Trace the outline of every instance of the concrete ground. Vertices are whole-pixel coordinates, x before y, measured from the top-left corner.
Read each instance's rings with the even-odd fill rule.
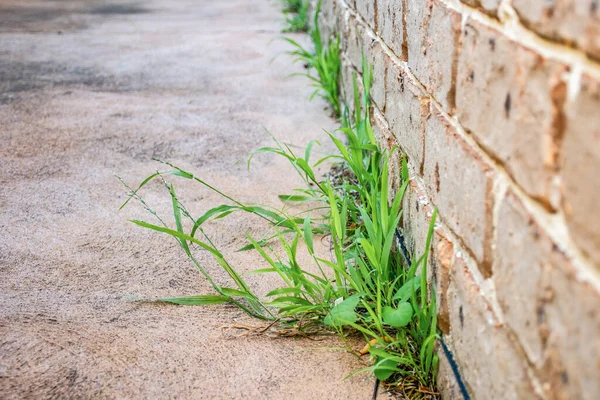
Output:
[[[151,159],[164,159],[186,168],[244,201],[279,203],[276,196],[301,184],[284,162],[269,156],[258,157],[249,172],[244,164],[250,150],[271,144],[265,128],[281,139],[303,146],[312,138],[323,138],[322,129],[336,127],[319,102],[307,102],[310,90],[305,79],[286,76],[303,68],[280,54],[287,45],[274,39],[280,34],[281,15],[269,0],[170,0],[141,2],[89,0],[3,0],[0,4],[0,316],[0,397],[4,399],[38,398],[369,399],[374,380],[360,374],[344,381],[344,377],[367,363],[345,352],[321,349],[343,346],[335,336],[319,341],[251,336],[225,326],[258,323],[234,308],[220,305],[206,308],[170,306],[132,300],[126,296],[155,297],[212,293],[209,287],[171,238],[133,226],[127,218],[151,219],[138,204],[117,212],[127,193],[114,174],[134,185],[161,166]],[[259,235],[265,227],[249,216],[234,215],[210,224],[207,231],[235,265],[245,271],[265,266],[254,252],[235,253],[243,243],[244,231]],[[198,214],[222,201],[202,187],[175,179],[174,183],[189,209]],[[149,204],[168,216],[169,197],[158,182],[142,192]],[[276,285],[277,281],[249,274],[252,287],[262,294]],[[227,281],[209,257],[201,254],[200,260],[217,275],[218,282]]]

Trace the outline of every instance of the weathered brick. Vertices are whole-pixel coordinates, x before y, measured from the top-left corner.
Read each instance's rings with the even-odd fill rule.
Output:
[[[557,143],[562,131],[562,116],[561,107],[564,100],[565,85],[559,77],[565,69],[562,65],[545,59],[533,52],[509,40],[498,32],[470,19],[463,30],[462,39],[463,44],[458,67],[456,104],[458,117],[462,125],[471,132],[482,146],[506,166],[507,170],[519,185],[531,195],[551,208],[553,195],[552,183],[556,167]]]
[[[405,246],[414,262],[426,252],[426,240],[434,210],[432,205],[427,199],[424,188],[415,180],[410,181],[403,202],[403,219],[401,223],[405,239]],[[447,293],[452,259],[454,251],[453,243],[448,239],[447,234],[440,224],[436,222],[429,251],[427,279],[431,287],[435,288],[438,313],[438,323],[441,331],[447,333],[449,329],[449,323],[447,299]]]
[[[420,257],[425,250],[426,238],[429,225],[429,221],[431,208],[425,194],[423,189],[419,187],[418,183],[413,180],[410,183],[403,199],[402,211],[403,210],[401,225],[402,223],[405,244],[407,249],[411,256]]]
[[[563,0],[547,1],[513,0],[513,6],[525,24],[540,34],[551,39],[565,42],[577,46],[595,58],[600,58],[600,13],[598,0]]]
[[[389,157],[388,164],[388,202],[391,204],[394,200],[400,186],[401,174],[400,176],[401,160],[401,151],[398,143],[389,129],[383,115],[379,113],[379,111],[373,109],[372,122],[373,131],[380,148],[388,152]]]
[[[451,330],[451,346],[462,376],[474,399],[536,399],[540,398],[536,393],[527,373],[527,362],[517,350],[483,296],[480,287],[475,281],[473,276],[461,254],[457,254],[454,259],[448,295]]]
[[[373,68],[371,94],[371,98],[380,110],[385,110],[385,92],[386,62],[387,57],[384,53],[380,43],[370,36],[368,35],[363,35],[363,49],[367,63]]]
[[[376,30],[376,20],[375,22],[376,16],[375,12],[376,10],[376,0],[356,0],[356,9],[358,13],[372,29]]]
[[[353,75],[355,72],[351,66],[348,63],[344,62],[342,64],[340,80],[341,80],[341,95],[343,100],[345,104],[348,108],[349,115],[353,115],[355,106],[354,99],[353,79]]]
[[[349,18],[346,23],[345,27],[345,31],[341,36],[342,49],[352,64],[358,71],[362,72],[362,60],[364,37],[365,34],[360,26],[354,18]]]
[[[539,313],[539,302],[543,295],[542,278],[547,257],[552,251],[553,243],[535,223],[522,204],[513,193],[509,192],[502,201],[497,218],[496,239],[493,270],[493,278],[499,303],[504,314],[507,323],[516,334],[530,360],[539,365],[542,359],[543,348],[541,332],[542,328]]]
[[[331,22],[326,19],[323,15],[319,15],[318,20],[319,28],[321,33],[322,41],[323,46],[330,46],[331,40],[335,34],[335,25]]]
[[[337,18],[336,7],[338,7],[337,2],[337,0],[322,0],[321,7],[321,16],[327,21],[335,21]]]
[[[555,250],[553,255],[558,261],[546,269],[545,288],[545,301],[540,312],[547,324],[548,335],[544,357],[545,361],[539,372],[542,377],[549,398],[564,400],[571,399],[593,400],[598,398],[600,391],[600,310],[600,292],[590,284],[578,281],[576,272],[570,263]]]
[[[494,15],[496,14],[500,3],[500,0],[481,0],[481,6],[483,10],[489,14]]]
[[[410,0],[407,2],[406,19],[406,28],[409,33],[407,38],[408,50],[408,65],[418,79],[444,108],[448,112],[452,113],[454,106],[455,88],[454,81],[456,73],[455,69],[458,52],[458,40],[460,36],[461,15],[449,9],[439,0],[424,1]]]
[[[429,98],[420,89],[411,78],[404,73],[392,60],[386,57],[386,91],[385,95],[386,115],[390,128],[408,156],[412,164],[420,174],[422,169],[424,152],[425,118],[429,113]]]
[[[405,61],[407,56],[406,42],[404,36],[403,4],[403,0],[377,0],[377,31],[379,35],[396,56]]]
[[[322,41],[325,46],[328,46],[332,38],[339,34],[339,13],[336,9],[340,6],[337,6],[337,0],[327,0],[322,2],[321,11],[318,17],[319,25],[321,32]]]
[[[493,278],[498,299],[507,324],[514,332],[531,362],[537,369],[549,398],[562,399],[592,399],[600,390],[600,339],[597,334],[600,330],[600,293],[589,284],[577,281],[574,267],[543,230],[533,220],[514,193],[509,192],[499,209],[496,248]]]
[[[600,224],[595,216],[600,215],[600,202],[598,196],[600,189],[600,135],[600,82],[584,74],[580,92],[575,100],[568,103],[565,108],[566,126],[561,152],[561,170],[563,189],[565,215],[572,238],[590,258],[600,271]]]
[[[445,334],[449,333],[450,329],[450,321],[448,303],[448,292],[450,280],[450,275],[454,253],[454,248],[453,243],[441,235],[441,230],[437,228],[432,239],[432,247],[430,250],[430,258],[428,268],[428,281],[431,287],[435,288],[437,312],[438,312],[438,328]]]
[[[434,204],[438,206],[441,217],[454,232],[459,236],[474,255],[480,266],[482,274],[487,277],[491,274],[490,262],[491,216],[492,203],[491,196],[492,176],[489,166],[475,154],[472,148],[459,136],[455,130],[437,110],[432,109],[426,121],[425,150],[425,161],[423,171],[424,180],[429,194]]]
[[[500,0],[460,0],[464,3],[472,7],[479,8],[489,14],[495,15],[499,5]]]
[[[437,352],[439,360],[436,382],[437,389],[440,393],[441,398],[447,400],[462,399],[462,395],[460,389],[448,360],[439,344],[438,346]]]

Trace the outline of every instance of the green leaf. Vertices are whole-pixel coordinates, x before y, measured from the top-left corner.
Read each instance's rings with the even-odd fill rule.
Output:
[[[380,357],[377,357],[377,360],[374,366],[373,370],[376,377],[378,379],[381,381],[387,380],[397,369],[397,363],[392,359]]]
[[[298,195],[294,195],[290,194],[291,195],[278,195],[278,197],[281,201],[288,202],[301,202],[313,200],[311,197],[307,196]]]
[[[168,298],[160,298],[159,301],[164,302],[177,304],[182,305],[210,305],[226,303],[230,301],[230,298],[226,296],[216,295],[197,295],[193,296],[187,296]]]
[[[303,292],[300,288],[294,287],[286,287],[284,288],[276,289],[266,294],[266,298],[267,297],[284,294],[294,294],[298,295],[303,294]]]
[[[335,327],[339,327],[353,323],[357,321],[357,316],[354,310],[358,304],[360,300],[359,295],[354,295],[347,298],[340,303],[334,306],[327,315],[324,320],[324,323],[329,326]]]
[[[221,290],[225,295],[230,296],[237,296],[246,298],[251,299],[255,299],[255,298],[251,293],[244,291],[243,291],[236,289],[224,287],[221,287]]]
[[[393,297],[393,300],[398,300],[402,303],[407,301],[411,297],[413,290],[416,294],[420,289],[420,284],[421,276],[419,275],[414,277],[405,283],[396,293]]]
[[[384,307],[382,313],[383,321],[388,325],[398,328],[406,326],[411,320],[413,315],[413,309],[409,302],[403,302],[398,305],[398,308],[395,309],[389,306]]]
[[[303,229],[304,239],[310,254],[314,254],[313,240],[312,231],[312,227],[310,219],[310,215],[307,215],[307,216],[304,221],[303,225]]]

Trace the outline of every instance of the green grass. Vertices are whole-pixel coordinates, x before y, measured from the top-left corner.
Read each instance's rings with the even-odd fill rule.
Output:
[[[281,0],[283,7],[283,12],[285,19],[285,26],[282,32],[306,32],[309,28],[309,0]]]
[[[295,326],[300,330],[317,327],[338,331],[342,336],[353,330],[376,342],[369,350],[375,361],[369,369],[381,380],[396,382],[408,375],[415,378],[421,386],[432,387],[437,358],[433,350],[436,336],[436,304],[428,302],[426,267],[433,226],[429,230],[426,252],[411,265],[403,265],[401,254],[394,252],[395,230],[401,217],[402,198],[408,183],[408,173],[405,161],[402,170],[403,183],[392,204],[388,203],[388,169],[389,155],[378,150],[369,119],[369,95],[358,99],[358,87],[355,80],[356,101],[361,105],[352,119],[357,123],[339,129],[347,144],[333,134],[328,134],[339,152],[311,162],[312,151],[316,142],[311,143],[302,155],[295,154],[291,147],[275,140],[275,146],[258,149],[254,153],[273,153],[285,158],[306,183],[306,187],[280,197],[287,201],[312,203],[313,209],[295,216],[270,207],[241,203],[195,175],[169,164],[170,169],[147,177],[129,197],[143,201],[138,192],[153,179],[161,179],[171,199],[173,212],[171,227],[160,217],[157,223],[132,221],[138,225],[173,237],[217,293],[162,299],[166,302],[191,305],[234,304],[252,316]],[[265,267],[253,272],[260,274],[273,273],[280,276],[282,285],[268,294],[268,300],[259,299],[240,275],[203,231],[203,225],[207,220],[223,218],[235,212],[250,213],[268,222],[271,228],[261,239],[247,236],[249,244],[241,250],[255,249],[265,261]],[[197,217],[191,216],[176,194],[174,185],[166,182],[167,176],[193,180],[222,196],[228,202],[212,209]],[[325,178],[319,179],[314,168],[327,160],[337,161],[349,170],[351,178],[336,184]],[[226,286],[217,285],[208,271],[196,258],[197,251],[207,251],[229,276],[232,284]],[[329,235],[334,255],[333,259],[322,258],[314,250],[315,235]],[[306,248],[319,272],[311,272],[298,263],[298,247]],[[370,86],[370,72],[363,75],[363,86],[368,90]],[[284,252],[284,257],[274,251],[275,241]],[[183,219],[189,219],[188,230],[184,230]]]
[[[399,251],[395,251],[395,232],[402,215],[401,205],[409,180],[406,160],[402,162],[400,186],[392,203],[388,203],[388,168],[390,154],[378,148],[370,121],[372,69],[363,59],[362,96],[354,74],[354,115],[349,115],[345,110],[341,129],[327,134],[337,149],[335,153],[314,159],[313,149],[320,144],[313,140],[300,155],[290,146],[274,139],[274,145],[254,151],[250,158],[260,153],[275,154],[286,159],[306,184],[290,194],[281,194],[280,199],[286,203],[305,203],[308,208],[296,214],[277,208],[240,202],[194,174],[167,163],[168,170],[150,175],[134,190],[130,190],[128,201],[135,198],[157,221],[153,223],[135,220],[135,224],[172,237],[213,288],[214,292],[185,297],[163,298],[164,302],[187,305],[233,304],[252,316],[292,328],[299,333],[311,333],[327,330],[336,331],[343,337],[358,331],[371,345],[368,350],[373,359],[373,365],[358,372],[369,371],[392,387],[397,386],[408,395],[414,395],[422,388],[435,389],[435,374],[438,360],[433,348],[437,337],[437,314],[434,289],[427,286],[427,263],[437,211],[433,215],[423,254],[407,266]],[[253,273],[279,275],[281,284],[262,299],[255,294],[242,276],[204,232],[204,223],[242,212],[268,222],[269,229],[260,237],[247,236],[248,244],[239,250],[259,252],[265,264]],[[220,195],[225,203],[196,216],[190,214],[167,179],[193,180],[203,187]],[[171,223],[151,209],[139,194],[145,185],[157,179],[163,183],[172,205]],[[220,285],[197,257],[199,252],[208,252],[229,277],[230,284]],[[337,177],[319,176],[315,168],[326,162],[335,162],[345,173]],[[322,237],[329,237],[333,257],[323,257],[315,248],[315,243]],[[306,249],[313,265],[301,265],[298,259],[299,249]],[[318,83],[326,86],[319,74]]]
[[[340,117],[341,107],[339,92],[339,82],[341,69],[340,46],[340,41],[339,37],[332,38],[329,44],[326,47],[323,43],[321,32],[318,23],[318,17],[321,5],[319,1],[314,16],[314,22],[312,27],[309,32],[313,47],[312,51],[304,48],[300,43],[290,38],[283,38],[295,48],[292,51],[288,52],[297,62],[301,62],[307,66],[308,70],[307,74],[300,74],[308,77],[311,81],[311,85],[316,88],[310,99],[319,96],[329,103],[335,117]],[[316,72],[316,76],[310,73],[314,70]]]
[[[285,13],[298,13],[308,2],[305,0],[281,0],[281,1],[283,8],[282,12]]]

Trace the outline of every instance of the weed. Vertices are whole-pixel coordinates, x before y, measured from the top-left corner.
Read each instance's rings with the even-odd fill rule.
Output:
[[[286,158],[307,184],[306,188],[297,190],[294,194],[280,196],[287,201],[320,203],[328,212],[318,217],[292,215],[269,207],[241,203],[192,174],[169,164],[171,170],[151,175],[143,181],[130,197],[137,198],[140,189],[153,179],[171,176],[194,180],[231,202],[211,209],[198,218],[193,218],[178,198],[173,185],[164,182],[172,200],[174,228],[170,228],[161,221],[159,225],[141,221],[133,221],[137,225],[170,235],[176,239],[184,251],[214,288],[217,294],[163,299],[163,301],[181,304],[214,304],[228,302],[236,305],[252,316],[296,325],[302,320],[300,331],[316,325],[328,326],[342,334],[349,328],[363,333],[370,342],[369,353],[375,357],[376,363],[370,368],[379,380],[399,381],[408,376],[413,376],[422,387],[432,387],[437,358],[433,351],[436,334],[436,309],[434,300],[427,302],[426,267],[433,226],[429,230],[426,253],[409,266],[403,265],[399,253],[393,252],[395,230],[401,216],[401,202],[408,183],[408,174],[405,161],[402,170],[403,183],[392,204],[388,203],[388,169],[389,155],[378,151],[369,118],[370,97],[366,94],[359,99],[355,76],[355,101],[361,105],[355,112],[353,125],[340,128],[347,141],[347,146],[333,134],[328,135],[340,152],[311,163],[310,158],[315,141],[309,145],[303,155],[299,156],[287,145],[275,140],[275,146],[256,150],[254,154],[265,152],[274,153]],[[222,218],[234,212],[246,212],[268,221],[272,228],[267,238],[257,239],[248,235],[249,244],[241,250],[255,249],[269,265],[254,273],[277,273],[285,285],[266,294],[270,301],[264,302],[259,299],[202,230],[203,224],[211,218]],[[233,284],[230,288],[217,285],[194,255],[193,247],[209,252],[230,277]],[[352,178],[334,185],[328,179],[318,179],[314,167],[330,159],[339,160]],[[313,247],[314,235],[329,235],[334,255],[332,261],[318,256]],[[305,246],[320,273],[311,273],[297,262],[298,246]],[[371,69],[365,65],[362,85],[367,91],[370,87]],[[286,254],[283,258],[270,248],[271,239],[276,239]],[[183,230],[182,218],[189,218],[192,224],[188,233]],[[356,193],[356,197],[346,196],[350,192]]]
[[[282,32],[304,32],[308,31],[309,25],[309,0],[282,0],[284,17],[286,25]]]
[[[388,203],[388,168],[390,153],[379,151],[370,121],[372,69],[363,59],[362,96],[354,74],[354,114],[349,116],[346,108],[343,118],[343,127],[328,136],[337,149],[337,153],[311,161],[312,151],[317,142],[310,142],[303,154],[296,154],[290,146],[274,139],[275,146],[255,150],[250,158],[259,153],[271,153],[285,158],[306,183],[305,187],[279,197],[285,202],[310,203],[313,208],[293,215],[286,211],[260,205],[242,203],[198,177],[171,164],[165,163],[171,169],[150,175],[135,190],[131,190],[129,198],[138,200],[159,222],[155,224],[143,221],[132,221],[138,225],[173,237],[215,290],[216,294],[166,298],[161,301],[179,304],[200,305],[231,303],[255,317],[290,326],[300,335],[331,328],[344,337],[349,331],[359,331],[369,343],[361,353],[369,353],[374,359],[373,365],[360,371],[372,371],[378,379],[398,388],[409,397],[431,395],[438,360],[433,348],[437,335],[437,314],[434,289],[428,289],[426,278],[429,252],[437,210],[433,214],[424,254],[407,266],[399,252],[394,251],[396,229],[402,215],[401,205],[409,180],[407,165],[403,158],[401,173],[402,183],[392,203]],[[268,301],[260,299],[204,232],[203,225],[208,220],[222,218],[237,212],[249,213],[268,222],[271,227],[261,239],[247,235],[248,244],[239,250],[256,250],[265,261],[266,267],[253,272],[258,274],[275,273],[281,278],[282,286],[267,294]],[[198,218],[190,214],[176,194],[174,186],[166,181],[169,176],[195,181],[224,198],[228,202],[208,210]],[[147,206],[139,194],[140,190],[153,179],[161,179],[172,201],[172,227]],[[231,285],[219,286],[194,254],[206,250],[230,277]],[[315,236],[329,236],[333,256],[330,260],[321,256],[314,249]],[[320,178],[315,169],[318,165],[332,160],[339,163],[340,176]],[[298,248],[306,248],[316,268],[310,271],[298,262]],[[314,60],[298,44],[296,56]],[[320,42],[314,48],[322,50],[320,33],[313,33],[313,40]],[[320,74],[314,81],[322,88],[327,86]],[[274,242],[281,251],[273,251]]]
[[[291,55],[298,61],[306,65],[309,70],[306,74],[300,74],[310,79],[315,90],[311,96],[311,99],[318,95],[327,101],[332,108],[335,117],[339,117],[341,109],[339,95],[339,81],[341,68],[340,47],[340,41],[339,37],[332,38],[330,42],[326,47],[323,42],[318,22],[318,16],[320,12],[321,3],[319,1],[314,16],[314,22],[309,34],[315,51],[309,51],[296,41],[290,38],[283,38],[294,47],[293,51],[287,53]],[[311,68],[317,72],[317,76],[311,75]]]
[[[301,8],[303,8],[306,3],[307,5],[307,1],[303,0],[281,0],[282,6],[283,4],[283,8],[282,12],[285,13],[297,13],[299,12]]]

